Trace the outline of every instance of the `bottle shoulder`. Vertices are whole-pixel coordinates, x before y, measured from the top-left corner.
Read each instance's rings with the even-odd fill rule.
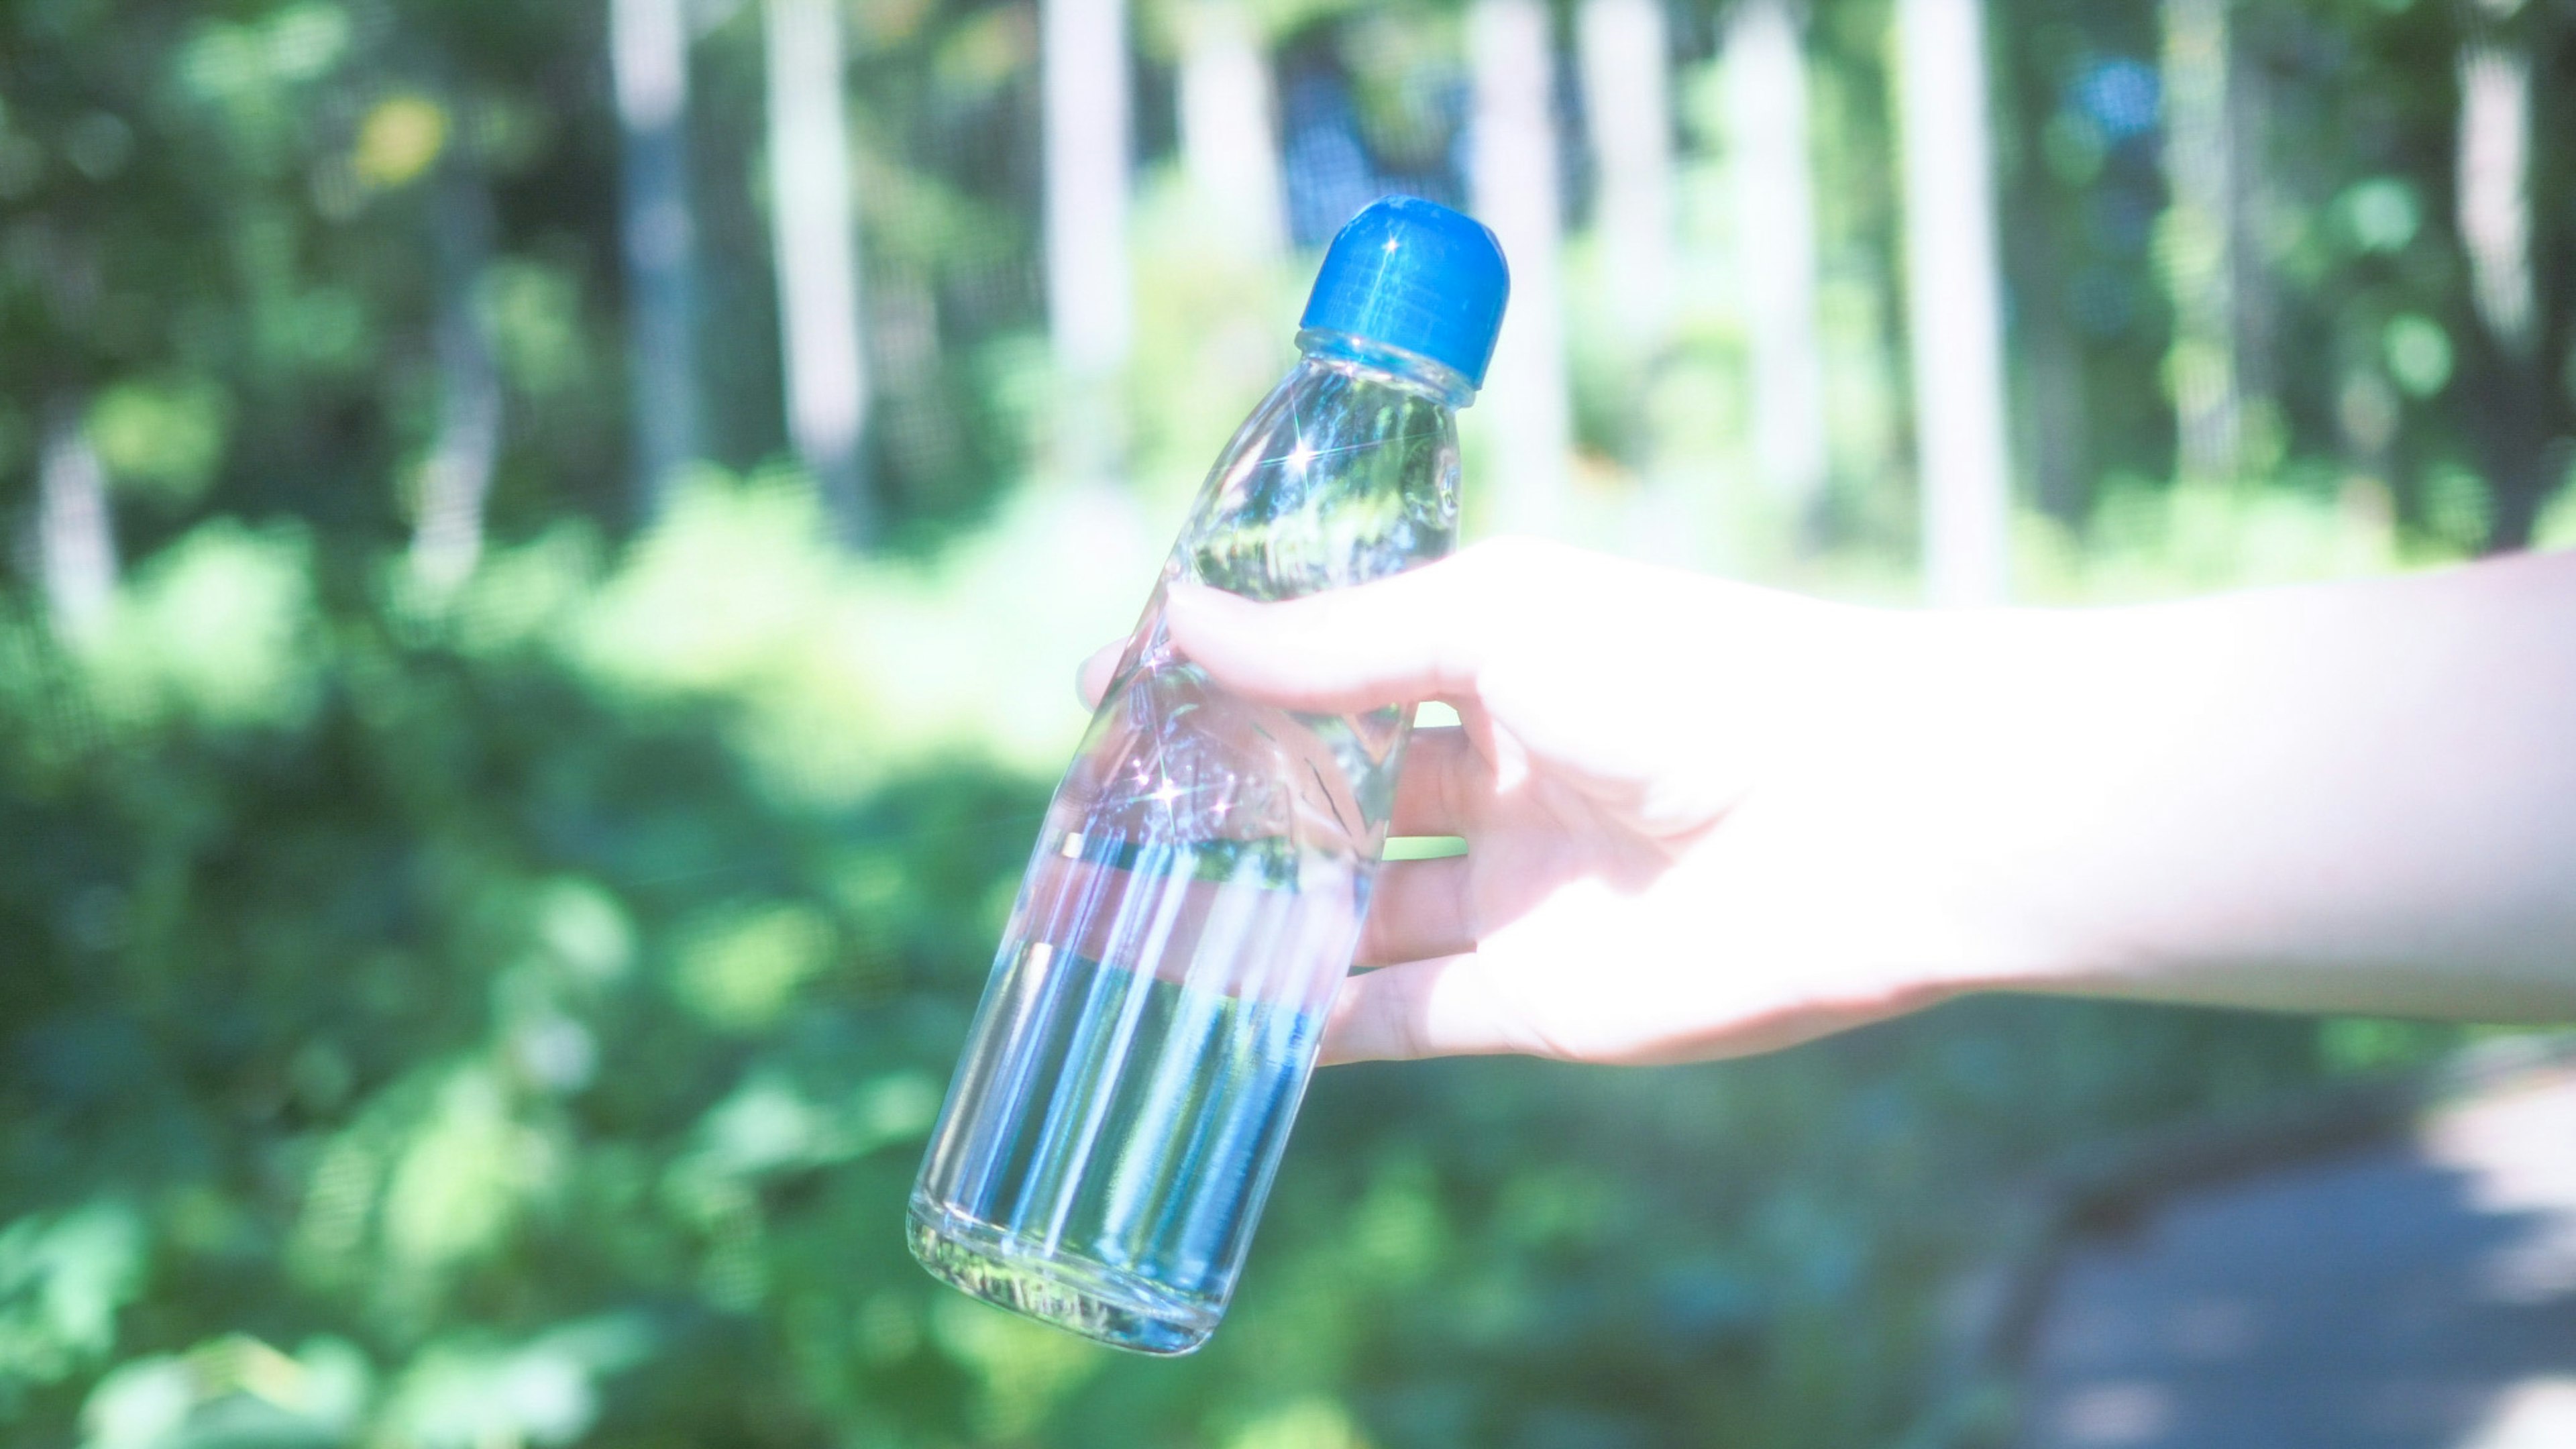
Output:
[[[1386,380],[1366,368],[1309,355],[1258,406],[1214,465],[1172,561],[1177,575],[1255,597],[1287,597],[1381,577],[1447,553],[1454,546],[1458,515],[1459,455],[1454,412],[1426,388]]]

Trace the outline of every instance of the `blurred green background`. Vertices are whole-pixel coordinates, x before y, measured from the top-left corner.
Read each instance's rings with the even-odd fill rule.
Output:
[[[634,0],[532,5],[485,0],[14,0],[0,16],[0,1418],[11,1444],[75,1446],[1377,1446],[1932,1445],[1953,1286],[2001,1242],[2015,1186],[2073,1153],[2441,1049],[2447,1029],[2072,1003],[1980,1001],[1758,1061],[1640,1072],[1492,1060],[1333,1070],[1316,1083],[1228,1326],[1188,1361],[1124,1359],[936,1289],[900,1247],[901,1203],[1052,780],[1081,725],[1070,669],[1129,623],[1205,463],[1281,368],[1317,247],[1358,204],[1403,189],[1493,214],[1522,282],[1492,397],[1468,418],[1470,517],[1770,582],[1900,604],[1949,567],[1956,596],[2078,603],[2368,572],[2576,539],[2569,358],[2571,6],[2392,0],[1991,0],[1981,53],[1989,150],[1905,158],[1940,0],[1348,4],[1319,0]],[[1964,394],[2010,462],[1989,542],[1944,564],[1924,418],[1943,289],[1920,270],[1936,185],[1990,199],[1994,386]]]

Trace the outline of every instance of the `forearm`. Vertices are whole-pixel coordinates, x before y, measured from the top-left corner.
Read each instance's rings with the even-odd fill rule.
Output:
[[[1943,715],[1926,734],[1950,766],[1922,819],[1957,821],[1953,839],[1927,824],[1965,915],[1993,946],[1985,968],[1962,962],[1968,984],[2249,1006],[2514,1020],[2576,1018],[2576,555],[2504,561],[2427,576],[2236,595],[2178,605],[2083,613],[1998,615],[1969,623],[1980,707]]]

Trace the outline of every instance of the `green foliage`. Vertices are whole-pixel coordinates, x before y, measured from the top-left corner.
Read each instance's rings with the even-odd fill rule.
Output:
[[[665,1391],[631,1386],[642,1365],[698,1364],[691,1417],[737,1425],[764,1391],[705,1394],[735,1370],[794,1380],[762,1315],[790,1301],[846,1325],[870,1296],[899,1289],[912,1322],[929,1287],[903,1260],[894,1217],[988,945],[994,892],[1013,879],[1038,803],[1026,782],[968,762],[917,765],[851,806],[777,794],[725,739],[685,653],[657,680],[586,672],[574,642],[594,616],[497,638],[456,622],[486,612],[473,590],[440,617],[343,598],[323,626],[309,550],[214,523],[161,554],[100,640],[66,655],[19,617],[6,635],[12,680],[4,761],[13,862],[0,913],[11,946],[0,1272],[0,1405],[27,1432],[114,1444],[207,1443],[223,1423],[244,1442],[561,1443],[599,1432],[649,1440]],[[647,551],[600,583],[601,613],[656,562]],[[509,590],[532,566],[518,557],[479,587]],[[244,1428],[245,1398],[277,1422]]]
[[[204,378],[175,383],[126,382],[108,390],[93,403],[86,426],[103,464],[118,480],[173,504],[193,502],[210,482],[224,448],[225,403],[222,391]]]
[[[0,1414],[30,1439],[101,1446],[811,1443],[1281,1446],[1876,1442],[1894,1437],[1925,1400],[1947,1283],[1992,1242],[2000,1193],[2062,1152],[2141,1125],[2429,1048],[2292,1022],[2101,1006],[1986,1002],[1763,1061],[1643,1073],[1486,1061],[1336,1070],[1316,1084],[1234,1317],[1208,1351],[1180,1364],[1122,1358],[937,1289],[900,1248],[901,1204],[1040,804],[1007,734],[963,732],[861,777],[793,770],[767,711],[796,696],[864,699],[871,671],[791,644],[861,609],[997,632],[1014,607],[966,550],[928,565],[856,565],[811,542],[811,503],[789,489],[708,480],[667,533],[616,554],[561,533],[502,554],[461,594],[426,607],[396,582],[336,593],[297,536],[211,523],[161,553],[97,642],[66,654],[18,614],[2,637],[10,869],[0,875],[8,1054],[0,1068]],[[776,589],[694,622],[651,601]]]

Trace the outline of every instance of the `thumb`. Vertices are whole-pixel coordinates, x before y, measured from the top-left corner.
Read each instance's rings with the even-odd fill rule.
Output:
[[[1175,583],[1168,591],[1166,619],[1171,638],[1180,651],[1226,686],[1252,699],[1288,708],[1341,713],[1471,693],[1478,660],[1476,610],[1469,605],[1470,577],[1451,559],[1383,580],[1280,602],[1256,602],[1200,585]]]
[[[1076,692],[1084,708],[1096,710],[1104,699],[1131,642],[1123,639],[1102,646],[1086,659],[1076,673]]]

